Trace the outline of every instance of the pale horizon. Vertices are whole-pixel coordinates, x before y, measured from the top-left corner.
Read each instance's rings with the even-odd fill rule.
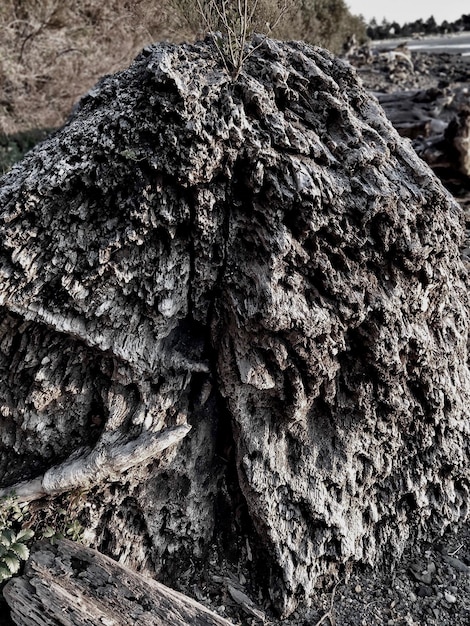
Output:
[[[388,0],[376,0],[372,2],[369,0],[345,0],[351,12],[356,15],[362,14],[367,23],[374,17],[379,24],[384,18],[389,22],[396,21],[401,25],[407,22],[412,22],[420,18],[426,21],[429,17],[433,16],[438,24],[444,21],[453,22],[460,18],[464,14],[470,14],[470,7],[469,0],[448,0],[444,2],[441,0],[431,0],[424,2],[410,2],[410,0],[394,0],[392,3]]]

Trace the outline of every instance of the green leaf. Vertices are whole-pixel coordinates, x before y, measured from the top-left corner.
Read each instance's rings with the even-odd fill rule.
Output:
[[[50,526],[46,526],[42,534],[42,537],[45,538],[51,538],[55,536],[56,534],[56,530]]]
[[[11,571],[5,566],[0,563],[0,582],[7,580],[12,577]]]
[[[14,510],[11,516],[12,520],[17,522],[21,522],[25,519],[25,515],[24,512],[19,509],[15,510]]]
[[[16,541],[26,542],[33,538],[35,534],[33,530],[29,528],[25,528],[20,530],[16,536]]]
[[[11,507],[11,511],[15,514],[21,513],[21,508],[18,502],[14,502]]]
[[[0,534],[0,544],[6,547],[9,547],[14,540],[15,542],[15,534],[12,530],[8,529],[4,529]]]
[[[20,568],[20,560],[12,553],[8,553],[10,554],[5,555],[2,560],[9,570],[10,570],[11,574],[14,574],[18,572]]]
[[[29,556],[29,548],[23,543],[15,543],[11,544],[10,549],[19,559],[23,560],[27,560]]]
[[[57,531],[50,539],[51,544],[54,545],[60,540],[66,539],[65,538],[65,536],[59,531]]]
[[[84,529],[78,520],[74,520],[73,522],[67,524],[66,529],[66,535],[70,537],[73,541],[79,541],[83,535]]]

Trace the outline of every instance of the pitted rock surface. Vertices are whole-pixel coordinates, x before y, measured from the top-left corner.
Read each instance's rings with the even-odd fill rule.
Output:
[[[1,181],[0,302],[3,308],[0,349],[0,468],[4,486],[26,479],[65,458],[81,445],[93,446],[103,432],[128,437],[188,422],[193,430],[178,447],[147,466],[130,472],[89,512],[91,541],[139,568],[178,573],[203,556],[215,532],[223,476],[234,463],[239,491],[269,562],[254,561],[253,567],[269,567],[271,597],[281,616],[309,602],[315,587],[359,561],[371,564],[397,559],[412,538],[467,518],[469,493],[469,376],[467,364],[468,298],[460,255],[461,209],[386,119],[376,100],[365,92],[352,68],[326,51],[300,43],[253,40],[255,49],[235,82],[225,72],[209,40],[195,45],[158,45],[145,49],[128,70],[105,78],[81,100],[65,126],[32,152]],[[217,446],[231,429],[235,452],[222,464]],[[119,526],[112,549],[102,536]],[[34,449],[34,465],[26,460]],[[110,505],[120,514],[109,516]]]

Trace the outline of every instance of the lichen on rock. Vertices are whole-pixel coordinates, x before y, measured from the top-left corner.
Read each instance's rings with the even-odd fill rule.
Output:
[[[467,364],[468,296],[459,252],[460,208],[387,120],[376,100],[365,92],[352,68],[319,47],[254,39],[255,49],[235,82],[219,64],[210,40],[193,45],[160,44],[145,49],[128,70],[105,78],[80,101],[66,125],[34,150],[1,181],[0,298],[3,314],[0,349],[0,466],[7,486],[46,470],[81,446],[108,445],[189,422],[193,429],[176,448],[138,470],[130,470],[94,511],[90,524],[99,546],[99,532],[116,522],[105,511],[111,504],[123,515],[137,507],[143,523],[123,529],[117,545],[138,568],[150,559],[158,575],[171,562],[174,571],[203,556],[216,530],[218,494],[228,469],[219,459],[220,438],[231,428],[238,487],[258,536],[270,558],[272,600],[281,616],[308,602],[316,586],[358,561],[371,564],[396,558],[411,538],[468,516],[469,478],[469,376]],[[26,445],[35,450],[36,467],[27,466]],[[142,557],[142,531],[152,547]]]

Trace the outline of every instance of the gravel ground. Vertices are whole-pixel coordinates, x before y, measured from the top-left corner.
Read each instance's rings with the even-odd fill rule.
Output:
[[[206,582],[197,586],[181,584],[180,590],[198,600],[237,626],[281,625],[292,626],[470,626],[470,522],[425,540],[412,544],[392,569],[373,570],[355,566],[347,580],[341,579],[312,599],[312,606],[305,614],[295,613],[288,619],[281,622],[270,611],[268,603],[262,601],[262,593],[250,580],[249,568],[236,570],[227,563],[217,563],[215,559],[209,566],[206,576]]]
[[[332,602],[330,598],[322,597],[323,607],[329,601],[332,608],[330,623],[339,626],[369,626],[373,625],[404,626],[432,625],[441,626],[470,626],[470,526],[467,524],[437,540],[430,542],[424,542],[411,546],[394,571],[377,574],[373,572],[355,572],[346,586],[339,584]],[[303,624],[317,624],[308,620]]]

